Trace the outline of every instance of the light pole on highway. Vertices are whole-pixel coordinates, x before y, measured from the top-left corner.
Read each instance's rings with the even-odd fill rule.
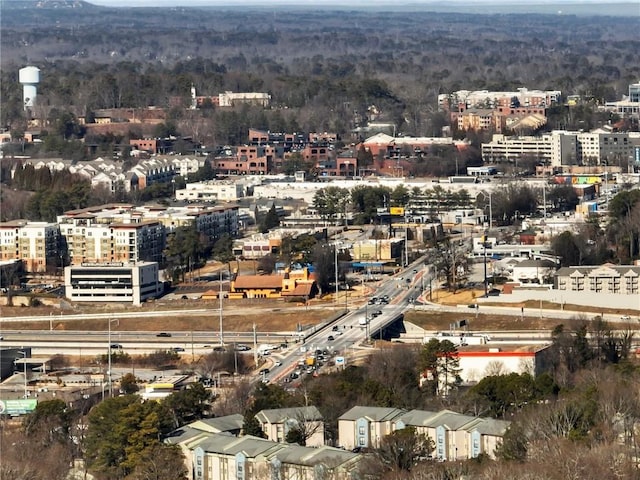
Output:
[[[108,322],[108,373],[107,371],[108,377],[108,381],[109,397],[112,397],[112,371],[111,373],[112,367],[112,359],[111,336],[111,326],[112,322],[119,322],[119,320],[110,318]]]
[[[338,258],[338,253],[337,244],[334,244],[335,266],[335,293],[336,299],[335,298],[336,307],[338,302],[339,286],[339,279]]]
[[[482,238],[483,242],[484,256],[484,290],[485,292],[484,295],[486,299],[488,296],[488,292],[487,265],[487,240],[488,232],[486,229]]]
[[[223,300],[222,277],[222,270],[220,270],[219,291],[219,329],[219,335],[220,345],[222,346],[224,345],[223,334]]]
[[[27,356],[27,352],[26,351],[18,350],[17,353],[21,354],[23,357],[23,365],[24,387],[24,396],[25,400],[28,396],[28,389],[27,384],[28,386],[27,377],[27,364],[26,360]]]

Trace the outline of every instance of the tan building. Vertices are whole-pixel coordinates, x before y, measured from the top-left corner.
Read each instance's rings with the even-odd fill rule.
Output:
[[[276,298],[285,297],[305,299],[307,300],[314,297],[318,291],[317,285],[307,269],[305,268],[298,270],[286,271],[282,274],[262,275],[237,275],[232,279],[229,298]]]
[[[378,261],[382,262],[397,261],[403,256],[404,243],[404,239],[391,239],[389,240],[383,239],[381,240],[366,240],[357,242],[353,244],[352,253],[352,257],[354,261]]]
[[[640,290],[640,266],[604,264],[600,266],[577,266],[565,267],[558,270],[555,275],[554,288],[560,290],[579,292],[608,293],[613,294],[639,296]]]
[[[409,427],[415,428],[416,432],[428,436],[434,443],[435,450],[433,457],[441,461],[452,460],[454,461],[475,458],[483,453],[495,459],[495,451],[508,427],[510,422],[486,418],[475,417],[461,414],[448,410],[433,412],[418,410],[413,410],[401,416],[394,424],[394,431]]]
[[[286,437],[290,430],[295,429],[300,429],[306,437],[306,446],[320,446],[324,445],[324,424],[322,415],[316,407],[311,406],[309,407],[300,407],[262,410],[255,415],[267,439],[281,443],[286,443]]]
[[[337,480],[350,480],[356,472],[362,457],[358,454],[327,446],[316,448],[274,442],[250,436],[245,436],[237,438],[222,434],[212,434],[207,438],[191,445],[191,460],[194,480],[261,480],[267,478],[276,478],[280,480],[315,480],[319,478],[329,478]],[[323,477],[318,477],[318,471],[323,471]]]
[[[404,409],[380,407],[373,407],[355,406],[338,418],[338,436],[339,446],[347,450],[351,450],[355,448],[379,448],[383,437],[393,432],[395,423],[401,416],[407,413]]]
[[[61,256],[60,241],[60,230],[57,224],[45,222],[31,222],[23,220],[16,220],[8,222],[0,223],[0,260],[22,260],[25,272],[42,273],[55,271],[56,267],[61,269],[63,260]]]

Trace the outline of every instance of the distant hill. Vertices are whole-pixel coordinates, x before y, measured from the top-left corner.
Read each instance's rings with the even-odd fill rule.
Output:
[[[41,9],[67,9],[90,8],[97,8],[96,6],[88,2],[81,0],[0,0],[0,7],[3,9],[32,9],[36,8]]]

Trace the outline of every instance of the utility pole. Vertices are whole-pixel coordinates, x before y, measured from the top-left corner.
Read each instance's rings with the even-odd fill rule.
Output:
[[[335,272],[335,299],[336,307],[338,302],[339,288],[339,280],[338,259],[338,253],[337,244],[334,244],[334,252],[335,260],[334,258]]]
[[[109,397],[113,397],[112,380],[112,359],[111,336],[111,325],[113,321],[119,322],[117,321],[119,320],[110,318],[108,322],[108,377],[108,381]]]
[[[487,269],[487,258],[486,254],[487,242],[487,231],[485,231],[483,237],[482,237],[484,253],[484,288],[485,293],[484,295],[486,299],[488,296]]]
[[[222,270],[220,271],[219,292],[219,334],[220,346],[224,345],[223,334],[223,300],[222,277]]]

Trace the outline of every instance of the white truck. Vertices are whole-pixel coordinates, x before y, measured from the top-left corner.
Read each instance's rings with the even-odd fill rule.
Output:
[[[435,338],[441,341],[448,340],[456,346],[475,345],[481,345],[486,344],[491,341],[490,335],[480,333],[458,332],[437,332],[437,333],[425,335],[423,339],[424,344],[428,343],[431,339]]]
[[[257,353],[260,355],[267,355],[272,351],[276,350],[280,347],[279,346],[272,344],[260,344],[257,349]]]

